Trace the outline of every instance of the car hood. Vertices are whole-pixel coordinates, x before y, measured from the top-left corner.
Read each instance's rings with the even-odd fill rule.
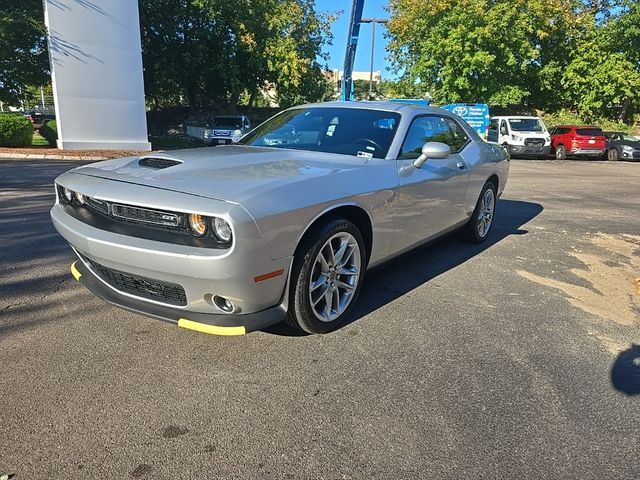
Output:
[[[626,140],[619,143],[622,145],[631,147],[635,149],[640,149],[640,141],[628,141]]]
[[[334,154],[277,148],[230,145],[153,154],[141,157],[129,157],[95,163],[74,169],[73,173],[148,186],[243,204],[268,191],[276,190],[280,193],[293,189],[307,188],[319,178],[360,169],[369,159]],[[139,160],[145,158],[159,158],[173,160],[180,163],[170,167],[157,169],[139,165]]]

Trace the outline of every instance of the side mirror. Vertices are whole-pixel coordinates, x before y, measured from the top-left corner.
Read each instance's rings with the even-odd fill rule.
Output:
[[[446,144],[439,142],[426,142],[422,148],[422,153],[418,158],[414,160],[413,165],[417,168],[421,168],[428,159],[447,159],[450,155],[450,147]]]

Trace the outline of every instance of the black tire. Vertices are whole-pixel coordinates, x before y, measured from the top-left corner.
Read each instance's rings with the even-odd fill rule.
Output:
[[[487,181],[483,187],[475,207],[473,214],[465,226],[461,229],[462,236],[465,240],[471,243],[481,243],[485,241],[489,235],[494,222],[497,203],[497,191],[496,187],[492,181]],[[488,189],[493,191],[493,214],[487,230],[482,235],[479,228],[480,220],[479,215],[482,202]]]
[[[558,145],[560,146],[556,147],[555,158],[558,160],[565,160],[567,157],[566,153],[566,149],[564,145]]]
[[[336,330],[346,323],[357,301],[364,279],[367,258],[368,258],[363,237],[357,226],[351,221],[344,219],[335,219],[306,235],[301,244],[293,264],[291,275],[288,312],[285,322],[293,327],[312,334],[327,333]],[[321,250],[330,239],[340,233],[348,233],[357,241],[360,258],[360,268],[355,289],[347,306],[339,316],[331,321],[321,321],[314,312],[309,292],[315,262]]]
[[[610,161],[616,161],[620,160],[620,155],[617,149],[615,148],[613,148],[609,150],[607,154],[607,159]]]

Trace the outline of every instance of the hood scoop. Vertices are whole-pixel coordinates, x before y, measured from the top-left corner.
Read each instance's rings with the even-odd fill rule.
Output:
[[[171,167],[183,163],[180,161],[168,158],[158,157],[145,157],[138,160],[138,165],[144,167],[156,169],[162,169]]]

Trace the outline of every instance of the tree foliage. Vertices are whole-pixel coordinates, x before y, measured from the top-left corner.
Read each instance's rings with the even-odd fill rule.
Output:
[[[279,102],[285,105],[303,100],[320,100],[326,90],[321,70],[322,48],[331,38],[329,29],[332,17],[316,13],[313,0],[164,0],[140,0],[145,85],[148,96],[158,104],[184,101],[194,108],[228,103],[233,108],[243,94],[248,92],[251,103],[262,88],[276,88]]]
[[[564,108],[573,109],[587,116],[608,115],[626,115],[630,106],[640,104],[640,50],[638,46],[640,24],[638,0],[439,0],[428,2],[409,0],[391,0],[389,7],[392,18],[388,25],[392,62],[406,83],[424,85],[437,102],[483,102],[502,106],[520,104],[553,110]]]
[[[22,93],[28,85],[41,85],[48,82],[48,61],[47,45],[42,0],[1,0],[0,5],[0,101],[11,104],[18,104]]]

